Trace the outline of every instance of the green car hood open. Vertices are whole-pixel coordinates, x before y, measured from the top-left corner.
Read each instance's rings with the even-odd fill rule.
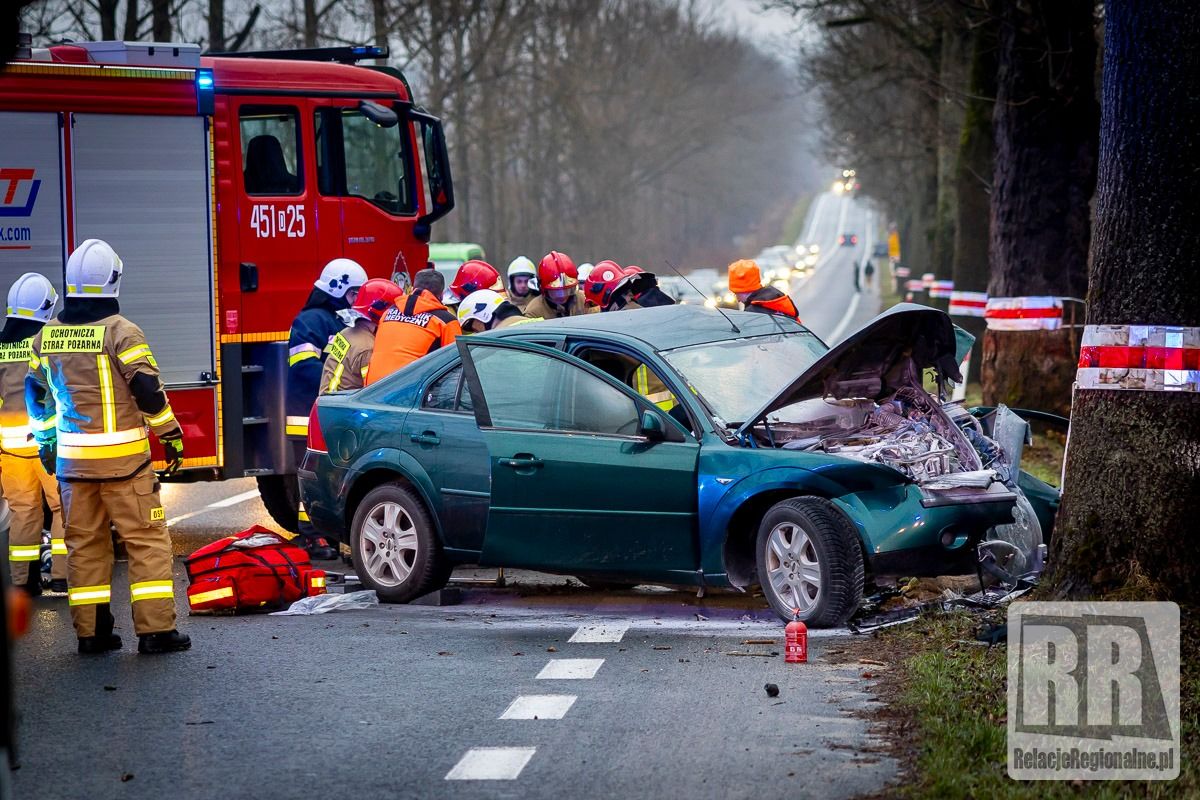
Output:
[[[910,356],[915,367],[920,370],[934,368],[942,379],[962,381],[958,365],[973,343],[973,337],[955,326],[945,312],[921,305],[901,303],[887,310],[828,351],[746,420],[737,431],[740,437],[772,412],[801,401],[820,396],[879,398],[888,391],[887,377],[905,356]]]

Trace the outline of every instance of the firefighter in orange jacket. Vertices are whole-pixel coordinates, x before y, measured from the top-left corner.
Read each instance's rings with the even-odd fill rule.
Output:
[[[798,310],[789,296],[772,286],[763,286],[759,266],[752,260],[738,260],[729,266],[729,288],[743,304],[745,311],[781,315],[799,322]]]
[[[463,332],[455,314],[444,305],[433,291],[441,277],[434,270],[422,270],[416,276],[412,293],[396,299],[391,307],[384,313],[376,334],[374,350],[371,357],[365,382],[368,386],[424,356],[452,343]]]
[[[172,412],[153,354],[140,328],[119,314],[118,294],[124,265],[107,242],[89,238],[70,255],[65,271],[66,295],[63,312],[34,336],[26,392],[28,409],[44,465],[57,473],[61,488],[68,559],[69,604],[81,654],[97,654],[122,647],[110,609],[113,558],[109,519],[127,548],[131,606],[139,653],[166,653],[190,648],[190,638],[177,630],[172,575],[172,550],[151,458],[147,427],[153,431],[165,448],[169,474],[177,470],[183,462],[182,431]]]
[[[6,322],[0,334],[0,483],[12,511],[9,552],[13,585],[24,588],[31,596],[41,594],[40,544],[43,526],[43,500],[51,511],[51,591],[67,592],[66,550],[58,485],[54,477],[47,472],[38,457],[38,446],[33,436],[25,400],[25,379],[29,372],[32,338],[53,317],[58,295],[50,281],[40,274],[30,272],[19,277],[9,290]]]

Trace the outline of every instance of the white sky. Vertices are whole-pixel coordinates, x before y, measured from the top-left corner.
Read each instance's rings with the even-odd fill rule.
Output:
[[[790,37],[797,26],[795,20],[788,14],[779,10],[763,11],[760,0],[708,0],[717,17],[728,16],[731,22],[741,30],[754,37]]]

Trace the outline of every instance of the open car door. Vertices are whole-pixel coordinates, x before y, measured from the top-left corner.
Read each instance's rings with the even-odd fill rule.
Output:
[[[481,563],[518,566],[584,575],[635,574],[649,580],[693,582],[698,563],[697,494],[698,442],[669,417],[616,380],[576,358],[545,346],[486,337],[463,337],[457,340],[476,420],[488,449],[491,473],[491,501]]]

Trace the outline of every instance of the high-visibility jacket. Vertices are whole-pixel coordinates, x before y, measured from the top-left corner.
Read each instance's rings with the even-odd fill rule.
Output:
[[[523,310],[526,317],[539,318],[547,320],[598,312],[598,308],[588,309],[584,296],[577,290],[570,296],[565,304],[558,306],[551,304],[544,293],[530,301]]]
[[[634,372],[634,388],[636,392],[664,411],[669,411],[677,404],[673,394],[661,379],[643,363]]]
[[[462,332],[460,324],[454,314],[431,293],[423,289],[417,289],[412,294],[398,298],[384,314],[376,332],[374,350],[371,356],[365,384],[370,385],[424,356],[452,343]]]
[[[799,322],[798,310],[789,296],[773,286],[767,286],[759,289],[748,297],[745,303],[745,310],[751,312],[775,314],[789,317]]]
[[[328,354],[325,360],[320,385],[322,394],[363,388],[375,342],[375,335],[366,325],[365,320],[362,325],[357,324],[345,328],[334,336],[328,347]]]
[[[17,342],[0,342],[0,451],[10,455],[29,458],[38,454],[38,443],[34,440],[25,400],[25,379],[28,374],[32,351],[32,336]]]
[[[57,474],[60,479],[103,480],[129,479],[151,462],[147,427],[163,440],[182,436],[161,381],[156,361],[140,327],[122,316],[114,314],[87,323],[69,324],[54,319],[32,338],[26,396],[30,421],[37,429],[34,436],[41,441],[57,441]]]
[[[307,437],[308,419],[313,404],[320,391],[323,366],[331,341],[344,326],[333,306],[334,299],[319,290],[315,290],[309,302],[292,324],[289,334],[288,367],[285,398],[285,434],[291,437]]]

